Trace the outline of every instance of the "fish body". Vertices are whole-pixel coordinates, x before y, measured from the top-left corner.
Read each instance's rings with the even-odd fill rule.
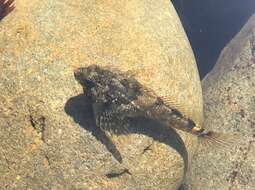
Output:
[[[141,85],[138,81],[128,74],[117,72],[113,72],[93,65],[86,68],[80,68],[75,71],[75,77],[85,88],[85,92],[92,98],[94,110],[98,122],[105,120],[100,117],[106,117],[119,120],[124,120],[128,118],[133,118],[141,116],[154,120],[165,126],[176,128],[199,136],[204,130],[203,128],[199,128],[191,119],[186,117],[180,113],[177,109],[167,106],[161,98],[157,97],[156,93],[149,89]]]
[[[156,92],[142,85],[132,76],[127,73],[123,73],[118,71],[114,71],[94,65],[91,66],[77,69],[74,74],[75,78],[84,88],[86,95],[91,97],[95,117],[96,121],[96,125],[104,130],[114,129],[117,126],[124,126],[129,124],[128,120],[137,118],[138,117],[144,117],[155,121],[166,127],[170,127],[190,133],[204,140],[216,142],[218,144],[226,145],[224,138],[227,136],[211,131],[206,131],[203,127],[199,126],[191,119],[182,114],[181,112],[165,103],[162,99],[157,96]]]

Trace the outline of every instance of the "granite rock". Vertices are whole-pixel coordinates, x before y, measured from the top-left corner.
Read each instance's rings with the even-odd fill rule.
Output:
[[[203,117],[201,87],[193,54],[177,15],[171,3],[166,0],[155,1],[135,0],[129,1],[123,0],[105,1],[77,0],[73,1],[63,0],[16,0],[16,9],[0,21],[0,164],[0,187],[6,189],[96,189],[177,189],[181,182],[196,145],[196,139],[191,135],[160,126],[156,123],[143,123],[144,132],[111,137],[114,144],[120,152],[123,158],[123,163],[118,163],[107,149],[108,145],[104,140],[104,136],[98,132],[93,122],[89,103],[83,93],[83,89],[74,78],[73,73],[77,67],[84,67],[94,64],[111,67],[116,67],[123,72],[128,71],[142,84],[153,90],[171,106],[175,107],[201,125]]]
[[[200,152],[196,153],[193,160],[187,176],[186,185],[182,189],[195,190],[253,190],[255,186],[255,96],[255,15],[253,15],[242,29],[230,42],[223,50],[213,70],[207,75],[203,81],[203,90],[205,106],[205,127],[210,129],[228,134],[237,134],[237,140],[228,148],[220,149],[213,146],[206,150],[201,148]]]

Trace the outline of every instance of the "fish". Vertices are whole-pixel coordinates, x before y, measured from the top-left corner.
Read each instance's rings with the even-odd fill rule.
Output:
[[[125,125],[128,125],[130,119],[134,119],[139,117],[143,117],[157,122],[163,126],[170,127],[181,130],[196,136],[203,145],[214,145],[224,147],[230,147],[236,138],[237,137],[227,134],[207,130],[203,127],[197,124],[190,118],[181,113],[179,110],[166,104],[163,99],[158,96],[156,92],[149,88],[144,86],[140,83],[128,72],[119,72],[121,71],[100,67],[96,65],[91,65],[91,66],[79,68],[74,71],[74,77],[84,88],[84,92],[86,95],[91,97],[93,108],[97,126],[104,130],[109,130],[118,133],[119,130],[125,130]]]
[[[0,0],[0,21],[5,17],[11,12],[13,11],[15,7],[14,2],[14,0]]]

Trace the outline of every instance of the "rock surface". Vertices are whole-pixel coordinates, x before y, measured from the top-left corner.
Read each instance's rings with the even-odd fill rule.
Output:
[[[206,77],[203,82],[203,90],[205,105],[205,122],[206,128],[226,133],[237,133],[241,138],[233,145],[231,149],[223,149],[223,151],[216,148],[206,151],[203,149],[197,154],[192,162],[190,170],[187,179],[187,187],[182,189],[195,190],[253,190],[255,186],[255,96],[255,15],[253,15],[248,22],[236,36],[223,50],[215,67]]]
[[[196,141],[191,135],[186,134],[169,129],[164,129],[156,123],[146,123],[142,125],[143,132],[117,136],[111,136],[112,140],[123,157],[123,163],[117,162],[107,149],[108,145],[104,140],[104,136],[98,132],[93,122],[89,103],[84,96],[82,88],[74,79],[73,72],[75,68],[95,64],[112,67],[116,67],[120,70],[131,72],[139,82],[152,89],[167,102],[178,109],[198,123],[202,123],[202,108],[201,87],[195,62],[191,49],[176,13],[170,2],[166,0],[154,1],[136,0],[128,1],[124,0],[104,1],[78,0],[74,1],[64,0],[32,0],[17,0],[15,10],[0,22],[0,139],[0,187],[6,189],[102,189],[177,189],[182,180],[188,161],[192,156]]]

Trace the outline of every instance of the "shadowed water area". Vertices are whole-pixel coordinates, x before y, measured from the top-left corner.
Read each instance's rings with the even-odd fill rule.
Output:
[[[176,9],[181,20],[185,30],[187,34],[192,47],[196,58],[201,79],[212,69],[216,62],[221,51],[232,38],[237,34],[253,13],[255,13],[255,0],[224,0],[226,1],[218,0],[194,0],[190,1],[180,0],[172,0],[173,3]]]

